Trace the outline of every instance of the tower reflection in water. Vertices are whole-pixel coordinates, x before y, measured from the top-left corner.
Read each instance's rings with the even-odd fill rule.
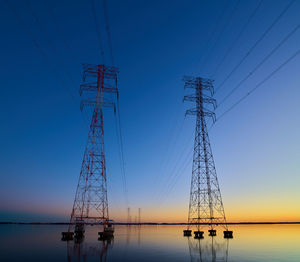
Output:
[[[91,259],[94,261],[101,261],[105,262],[107,258],[107,254],[109,251],[113,246],[113,239],[103,240],[96,242],[85,242],[84,239],[76,239],[73,241],[68,241],[67,244],[67,260],[68,262],[73,261],[79,262],[90,261]]]
[[[228,255],[229,239],[216,239],[215,237],[211,237],[206,239],[195,239],[191,237],[188,237],[188,243],[190,255],[190,261],[193,262],[227,262]]]

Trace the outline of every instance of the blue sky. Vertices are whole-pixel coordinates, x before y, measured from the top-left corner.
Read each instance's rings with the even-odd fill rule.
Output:
[[[115,65],[119,67],[120,106],[129,201],[133,216],[137,215],[137,208],[142,207],[142,215],[145,219],[155,221],[185,221],[187,214],[192,157],[191,152],[194,131],[194,118],[184,118],[184,112],[189,106],[182,103],[184,92],[182,79],[183,75],[210,77],[226,52],[260,1],[124,1],[110,0],[107,4]],[[89,1],[17,1],[1,2],[0,15],[1,19],[0,28],[2,39],[0,46],[2,63],[0,160],[1,170],[0,200],[1,220],[67,220],[73,202],[87,136],[88,129],[79,108],[80,98],[78,92],[82,74],[81,63],[103,63],[99,53],[99,45]],[[245,220],[249,212],[252,220],[300,219],[299,199],[299,112],[299,69],[300,58],[296,57],[269,80],[240,104],[219,120],[209,131],[225,207],[229,220]],[[300,1],[295,1],[292,6],[282,17],[235,72],[217,92],[215,98],[220,102],[299,22]],[[214,77],[217,88],[290,1],[264,1]],[[116,121],[113,112],[107,108],[105,112],[105,143],[108,173],[109,200],[112,216],[117,220],[125,219],[127,205],[124,199],[115,129]],[[300,29],[285,43],[225,102],[216,111],[217,116],[221,114],[299,49]],[[101,1],[96,1],[96,8],[105,47],[106,63],[109,63],[109,50],[106,42]],[[37,24],[34,15],[39,19]]]

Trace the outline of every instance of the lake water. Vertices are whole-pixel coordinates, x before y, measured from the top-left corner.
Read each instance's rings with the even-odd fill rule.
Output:
[[[300,262],[300,225],[246,225],[230,226],[230,230],[234,231],[234,239],[224,239],[222,229],[217,227],[217,237],[209,237],[206,230],[204,239],[197,240],[192,237],[183,237],[182,230],[186,227],[182,226],[116,226],[114,239],[110,242],[97,241],[98,228],[94,226],[87,226],[85,238],[81,244],[73,241],[65,242],[61,241],[61,231],[66,231],[67,226],[45,225],[0,225],[0,261],[112,261],[196,261],[236,261],[254,262],[271,261]]]

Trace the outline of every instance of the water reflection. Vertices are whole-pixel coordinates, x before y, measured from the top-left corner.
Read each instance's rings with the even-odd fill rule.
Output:
[[[195,261],[200,262],[227,262],[228,256],[229,239],[222,239],[218,240],[214,237],[211,237],[207,239],[195,239],[191,237],[188,237],[188,243],[190,255],[190,261],[193,262]]]
[[[67,244],[67,260],[68,262],[75,261],[79,262],[80,261],[87,261],[92,258],[97,258],[96,261],[100,261],[103,262],[107,261],[107,256],[108,250],[112,249],[113,245],[113,239],[106,240],[102,240],[97,242],[85,242],[83,238],[82,239],[78,239],[73,241],[68,241]]]
[[[40,262],[92,261],[123,262],[147,262],[158,261],[162,262],[203,261],[226,261],[235,262],[239,261],[256,262],[272,262],[276,261],[299,262],[300,254],[300,225],[240,225],[231,227],[235,233],[234,239],[225,240],[220,232],[212,239],[205,230],[204,239],[184,238],[182,232],[187,226],[154,226],[150,225],[134,226],[116,226],[114,240],[110,243],[98,241],[98,235],[99,229],[94,226],[86,227],[85,239],[81,242],[69,241],[68,243],[60,240],[61,232],[65,229],[65,225],[0,225],[0,261],[17,262],[21,261]],[[228,251],[228,242],[230,251]]]

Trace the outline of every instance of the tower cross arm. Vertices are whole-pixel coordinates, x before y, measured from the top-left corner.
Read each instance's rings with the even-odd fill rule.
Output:
[[[81,111],[83,110],[84,106],[94,106],[96,104],[96,100],[91,100],[85,99],[87,100],[82,100],[80,106]],[[110,107],[114,108],[114,112],[115,110],[115,103],[113,102],[103,101],[102,104],[104,107]]]
[[[216,120],[216,117],[215,113],[211,111],[206,109],[202,111],[196,108],[194,109],[190,109],[186,110],[185,116],[186,115],[202,115],[206,117],[211,117],[215,123]]]
[[[93,82],[91,83],[85,83],[80,85],[80,91],[79,89],[80,97],[84,91],[91,92],[96,92],[98,88],[97,86],[97,82]],[[102,89],[104,93],[112,93],[116,94],[118,93],[118,89],[112,85],[108,83],[104,83]]]
[[[202,101],[203,103],[212,104],[214,108],[215,110],[217,106],[216,99],[213,98],[204,94],[202,94]],[[186,95],[185,97],[184,95],[183,101],[188,101],[195,102],[199,101],[200,98],[196,95]]]

